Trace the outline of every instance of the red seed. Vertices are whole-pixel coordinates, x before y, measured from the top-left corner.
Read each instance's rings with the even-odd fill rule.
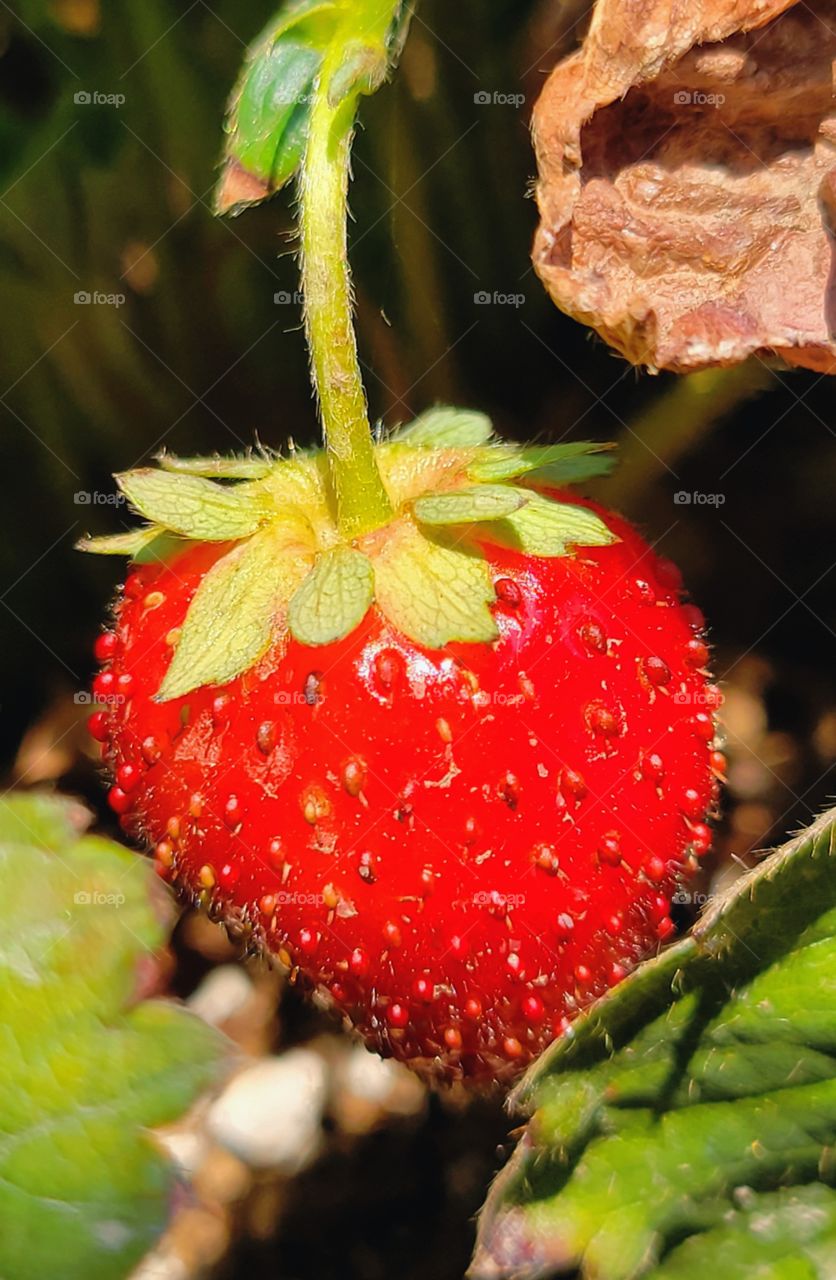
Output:
[[[598,857],[600,862],[608,866],[617,867],[622,863],[622,855],[620,843],[620,836],[618,832],[609,832],[602,839],[598,847]]]
[[[221,694],[213,699],[211,710],[213,720],[216,724],[221,725],[228,723],[232,710],[232,705],[231,698],[226,694]]]
[[[342,773],[342,780],[345,791],[352,797],[358,797],[366,785],[367,775],[367,769],[364,762],[358,756],[353,756],[344,763]]]
[[[320,934],[311,928],[302,928],[299,933],[299,949],[305,956],[312,956],[317,950],[320,940]]]
[[[94,654],[97,660],[102,663],[113,657],[118,645],[117,635],[111,631],[105,631],[98,636],[94,645]]]
[[[162,747],[158,739],[153,736],[148,736],[142,740],[141,749],[142,754],[147,764],[151,765],[157,762],[162,754]]]
[[[707,645],[701,640],[697,638],[692,638],[686,646],[685,659],[688,665],[695,669],[701,669],[708,663],[710,655]]]
[[[701,712],[694,716],[692,722],[694,730],[698,737],[707,742],[712,740],[715,734],[715,728],[711,716]]]
[[[107,714],[101,711],[96,711],[88,718],[87,725],[90,734],[97,742],[103,742],[107,740],[108,736]]]
[[[574,976],[577,983],[581,986],[586,986],[590,984],[592,980],[592,974],[589,968],[584,965],[576,965],[574,972]]]
[[[727,770],[727,759],[724,753],[719,751],[711,751],[709,758],[709,765],[713,772],[723,778],[725,778]]]
[[[642,672],[647,681],[655,687],[662,687],[668,684],[672,678],[670,668],[661,658],[653,656],[642,659],[641,668]]]
[[[607,636],[602,626],[595,619],[587,619],[582,622],[577,631],[578,637],[585,648],[591,653],[606,654],[608,645]]]
[[[133,791],[138,785],[141,779],[141,772],[136,765],[129,763],[125,763],[118,768],[116,775],[116,781],[119,787],[126,793]]]
[[[227,799],[224,806],[224,821],[228,828],[233,829],[240,825],[242,818],[242,805],[237,795],[232,794]]]
[[[92,691],[95,697],[104,700],[110,697],[114,693],[116,685],[116,676],[112,671],[106,670],[98,674],[94,679],[92,683]]]
[[[681,811],[689,817],[696,818],[702,816],[705,807],[698,792],[692,788],[688,788],[682,794],[680,802]]]
[[[652,753],[643,759],[641,767],[643,776],[648,779],[658,784],[663,779],[665,772],[665,767],[661,756],[655,753]]]
[[[409,1011],[407,1006],[399,1001],[395,1001],[387,1008],[387,1019],[390,1025],[396,1029],[403,1029],[408,1025],[409,1019]]]
[[[667,940],[675,931],[675,926],[670,917],[665,916],[658,923],[656,929],[656,936],[661,941]]]
[[[654,855],[648,861],[645,867],[645,874],[652,882],[657,883],[661,882],[665,878],[666,872],[666,865],[663,859],[659,855]]]
[[[472,1021],[478,1021],[482,1016],[483,1009],[481,1000],[476,997],[470,996],[465,1000],[463,1009],[465,1017]]]
[[[426,976],[419,976],[414,982],[412,986],[412,994],[415,999],[423,1003],[430,1003],[434,1000],[435,985],[432,979]]]
[[[443,1034],[443,1038],[446,1045],[451,1051],[455,1052],[461,1049],[462,1045],[462,1039],[461,1032],[455,1027],[447,1027]]]
[[[622,914],[617,912],[609,916],[604,922],[604,926],[608,934],[613,937],[617,937],[623,932],[624,924],[624,919]]]
[[[258,750],[265,756],[269,756],[275,748],[278,738],[278,729],[274,721],[264,721],[259,725],[256,735],[256,742]]]
[[[497,598],[503,603],[513,608],[518,608],[522,602],[522,594],[518,585],[511,578],[503,577],[496,580],[494,586]]]
[[[710,849],[713,841],[713,834],[711,828],[705,823],[700,822],[693,825],[691,833],[691,841],[694,851],[698,857],[704,856]]]
[[[402,944],[402,932],[398,923],[392,920],[389,920],[384,923],[383,930],[383,937],[387,947],[394,948],[399,948]]]
[[[108,793],[108,802],[116,814],[121,815],[126,814],[130,807],[131,803],[130,798],[122,788],[118,786],[113,786]]]
[[[517,1059],[522,1055],[523,1049],[519,1040],[514,1037],[506,1037],[503,1041],[503,1051],[508,1058]]]
[[[573,935],[575,926],[574,920],[570,914],[563,912],[558,915],[556,923],[556,932],[559,941],[567,941],[571,939]]]
[[[619,730],[618,718],[610,708],[599,701],[588,704],[584,711],[585,722],[590,731],[599,735],[612,738],[618,736]]]
[[[362,948],[357,948],[353,950],[349,959],[349,969],[352,974],[357,977],[363,977],[368,973],[370,962],[368,954]]]
[[[562,770],[561,775],[561,790],[566,794],[572,797],[577,801],[582,800],[587,794],[588,790],[587,785],[582,775],[578,771],[567,768]]]
[[[230,889],[234,887],[240,878],[240,869],[235,863],[227,862],[220,867],[217,876],[218,883],[222,889]]]
[[[521,1004],[521,1012],[526,1021],[532,1024],[539,1024],[543,1019],[545,1015],[545,1006],[543,1000],[537,995],[532,993],[524,998]]]

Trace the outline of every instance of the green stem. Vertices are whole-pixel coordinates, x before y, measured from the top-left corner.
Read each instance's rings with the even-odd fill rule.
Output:
[[[365,394],[359,364],[353,318],[353,295],[347,249],[348,185],[351,147],[358,96],[351,92],[336,106],[329,101],[329,86],[345,50],[337,49],[337,57],[325,59],[311,111],[308,141],[301,186],[302,281],[305,297],[306,327],[315,385],[319,398],[330,473],[336,497],[339,528],[344,536],[351,539],[385,523],[394,514],[376,463]]]

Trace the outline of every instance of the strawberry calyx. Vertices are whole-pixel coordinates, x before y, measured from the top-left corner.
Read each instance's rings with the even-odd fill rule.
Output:
[[[430,650],[455,642],[491,643],[499,635],[491,609],[497,595],[481,545],[496,543],[539,558],[571,555],[575,547],[604,546],[618,539],[594,511],[550,497],[540,486],[559,487],[605,473],[613,466],[609,446],[589,442],[529,447],[495,441],[489,419],[476,412],[438,407],[373,446],[392,516],[351,539],[342,532],[329,468],[324,450],[294,451],[286,458],[265,455],[224,459],[180,459],[163,454],[159,465],[118,475],[119,487],[147,524],[133,532],[81,540],[80,549],[95,553],[125,555],[136,561],[165,560],[195,541],[231,544],[205,576],[191,602],[170,665],[157,696],[161,702],[180,697],[203,685],[227,683],[253,666],[283,633],[308,646],[329,645],[354,631],[374,604],[395,630]]]

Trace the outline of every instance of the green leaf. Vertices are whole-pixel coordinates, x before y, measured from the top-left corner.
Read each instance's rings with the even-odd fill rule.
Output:
[[[826,1280],[833,1272],[833,1259],[836,1254],[836,1190],[815,1184],[797,1190],[758,1195],[751,1193],[744,1196],[745,1209],[727,1213],[720,1224],[701,1235],[691,1237],[669,1254],[664,1263],[652,1272],[653,1280],[703,1280],[721,1258],[724,1276],[750,1277],[754,1280]]]
[[[495,596],[487,564],[480,556],[467,549],[456,548],[422,535],[414,526],[404,523],[384,544],[374,559],[376,603],[391,624],[418,643],[430,648],[438,648],[452,641],[487,642],[496,638],[498,631],[489,607]]]
[[[472,487],[424,496],[416,500],[413,506],[415,517],[420,523],[431,526],[441,526],[456,525],[493,520],[510,515],[522,508],[528,500],[529,494],[512,486],[484,484]]]
[[[147,468],[124,473],[116,477],[119,486],[138,513],[165,529],[190,539],[204,541],[224,541],[244,538],[255,532],[267,515],[266,499],[262,490],[250,485],[227,487],[197,476],[173,474],[162,470]]]
[[[534,556],[551,557],[567,555],[570,547],[604,546],[619,541],[598,515],[587,508],[556,502],[532,490],[528,503],[520,511],[492,524],[480,527],[478,535]]]
[[[41,1280],[48,1275],[67,1280],[122,1280],[164,1229],[173,1187],[173,1172],[147,1131],[180,1118],[201,1091],[217,1080],[223,1041],[214,1030],[173,1004],[157,1001],[135,1004],[139,970],[163,944],[167,934],[160,911],[160,887],[147,863],[106,840],[79,836],[78,806],[46,797],[11,794],[0,798],[0,1074],[0,1275],[5,1280]]]
[[[249,49],[243,71],[231,98],[227,121],[227,165],[217,193],[216,206],[219,212],[238,211],[278,191],[298,170],[306,147],[312,99],[325,61],[336,47],[344,52],[334,67],[327,88],[330,102],[335,106],[352,94],[374,93],[397,61],[409,24],[410,6],[392,0],[287,0]]]
[[[280,614],[311,567],[313,558],[308,549],[296,542],[282,538],[281,526],[265,529],[233,549],[215,563],[202,580],[187,613],[175,653],[156,699],[161,702],[180,697],[203,685],[226,683],[251,667],[268,649],[275,636]]]
[[[647,963],[586,1012],[536,1063],[511,1101],[535,1112],[517,1152],[490,1194],[481,1222],[472,1277],[523,1279],[576,1271],[595,1280],[696,1276],[711,1265],[733,1275],[749,1273],[728,1261],[738,1256],[763,1276],[830,1275],[809,1265],[826,1254],[834,1223],[832,1192],[807,1199],[811,1185],[827,1179],[836,1138],[836,810],[831,811],[748,874],[700,920],[690,936]],[[812,1253],[792,1224],[815,1222]],[[740,1187],[750,1188],[751,1204],[739,1202]],[[778,1187],[803,1187],[772,1197]]]
[[[216,457],[179,457],[172,454],[162,453],[157,460],[165,471],[208,478],[224,479],[251,480],[264,478],[273,471],[276,464],[274,460],[250,456]]]
[[[499,445],[485,451],[468,469],[468,473],[473,479],[481,481],[503,481],[527,475],[537,482],[559,485],[577,483],[609,473],[616,464],[615,458],[609,455],[614,446],[608,443],[579,442],[575,443],[542,446],[512,447]]]
[[[288,609],[288,624],[293,635],[302,644],[313,646],[329,644],[347,635],[357,627],[371,606],[374,596],[374,573],[371,563],[365,555],[348,547],[337,547],[320,554],[314,568],[293,596]]]
[[[442,406],[438,406],[421,415],[408,425],[398,430],[393,437],[393,442],[437,448],[475,448],[485,444],[491,437],[493,430],[490,419],[484,414],[474,411]]]

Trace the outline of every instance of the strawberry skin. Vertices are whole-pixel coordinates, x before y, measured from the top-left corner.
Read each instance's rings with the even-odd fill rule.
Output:
[[[575,1013],[671,935],[671,891],[711,843],[705,818],[716,797],[722,758],[712,747],[718,690],[707,682],[702,615],[680,601],[680,576],[620,518],[574,498],[600,515],[621,541],[557,559],[535,558],[490,544],[483,547],[497,594],[498,641],[425,650],[395,631],[374,605],[358,628],[334,644],[308,648],[285,634],[251,670],[223,687],[204,687],[168,702],[154,701],[192,596],[225,545],[200,544],[167,563],[135,567],[116,606],[114,627],[96,645],[104,665],[93,686],[104,707],[91,720],[114,780],[109,799],[127,831],[154,846],[158,869],[228,921],[242,924],[351,1020],[372,1047],[442,1079],[508,1079],[539,1053]]]

